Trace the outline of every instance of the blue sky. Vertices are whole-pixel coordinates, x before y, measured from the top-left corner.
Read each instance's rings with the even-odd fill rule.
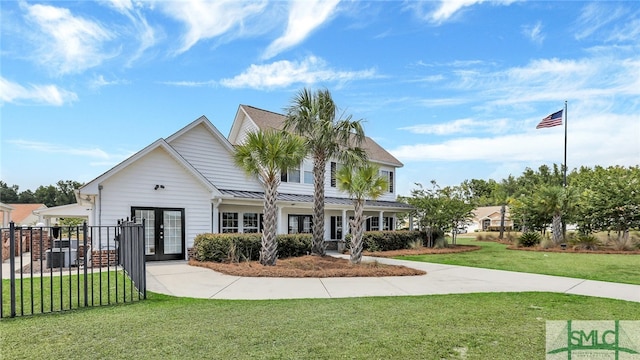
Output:
[[[204,114],[225,136],[241,103],[281,113],[301,87],[327,87],[342,110],[365,121],[365,131],[406,165],[397,174],[399,194],[408,194],[414,183],[435,180],[442,185],[456,185],[466,179],[500,179],[523,172],[524,168],[563,162],[564,126],[535,130],[540,119],[568,104],[568,168],[583,166],[640,165],[640,1],[518,1],[300,1],[154,1],[107,0],[101,1],[0,1],[1,21],[0,126],[0,178],[10,185],[18,184],[21,191],[65,180],[87,182],[159,138],[165,138]]]

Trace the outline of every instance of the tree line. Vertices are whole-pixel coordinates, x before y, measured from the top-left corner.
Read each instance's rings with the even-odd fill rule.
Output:
[[[19,186],[14,184],[10,186],[5,182],[0,179],[0,202],[7,204],[19,203],[24,204],[41,203],[49,207],[71,204],[76,203],[74,191],[84,184],[71,180],[59,180],[56,184],[46,186],[40,185],[35,191],[29,190],[19,191]]]
[[[466,180],[456,186],[439,187],[435,181],[431,181],[431,187],[425,187],[417,182],[410,196],[402,199],[416,208],[412,213],[421,229],[430,231],[451,232],[455,241],[455,233],[465,227],[473,217],[473,210],[480,206],[501,206],[501,214],[505,214],[505,208],[509,205],[510,217],[515,227],[523,231],[545,231],[551,224],[553,243],[558,244],[564,241],[566,224],[575,224],[580,234],[586,235],[600,231],[616,232],[620,241],[627,241],[630,230],[640,228],[640,166],[581,167],[570,172],[567,177],[567,187],[563,186],[563,174],[560,166],[555,164],[551,167],[543,165],[536,170],[528,168],[519,176],[510,176],[500,181],[477,179]],[[500,239],[503,235],[504,215],[502,219]]]

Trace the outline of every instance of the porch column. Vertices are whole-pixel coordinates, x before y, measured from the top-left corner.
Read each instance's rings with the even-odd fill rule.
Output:
[[[379,227],[378,231],[382,231],[384,228],[384,215],[383,217],[384,212],[382,211],[380,211],[379,214]]]
[[[222,200],[223,199],[217,198],[219,199],[214,199],[212,203],[212,233],[218,233],[220,232],[219,221],[220,218],[219,213],[219,205],[221,204]]]
[[[343,242],[346,238],[347,231],[349,227],[347,215],[347,211],[348,210],[344,209],[342,211],[342,234],[341,239]]]
[[[414,230],[413,223],[413,216],[411,215],[409,215],[409,230]]]

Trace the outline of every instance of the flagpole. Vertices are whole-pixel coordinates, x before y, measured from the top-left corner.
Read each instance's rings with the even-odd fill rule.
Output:
[[[564,120],[565,125],[564,142],[564,164],[563,183],[563,187],[565,187],[566,189],[567,183],[567,131],[568,119],[567,106],[567,102],[565,99],[564,115],[565,119]]]

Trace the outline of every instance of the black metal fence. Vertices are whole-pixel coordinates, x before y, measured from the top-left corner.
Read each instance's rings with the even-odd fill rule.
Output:
[[[19,227],[10,222],[9,228],[1,228],[2,245],[0,249],[0,255],[2,259],[0,297],[1,301],[0,318],[21,316],[138,301],[146,298],[146,274],[144,250],[144,225],[122,220],[115,226],[89,226],[85,224],[78,226],[39,226]]]

